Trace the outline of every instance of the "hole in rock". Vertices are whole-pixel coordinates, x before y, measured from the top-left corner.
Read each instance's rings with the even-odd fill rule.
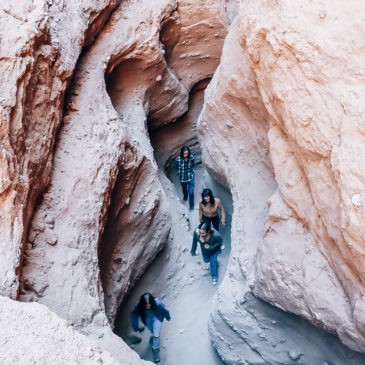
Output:
[[[190,364],[199,363],[204,357],[204,364],[223,364],[210,342],[208,326],[214,296],[218,287],[212,285],[209,266],[203,262],[200,247],[197,247],[198,256],[193,257],[190,253],[193,230],[199,225],[199,214],[198,207],[202,189],[207,187],[212,189],[214,195],[221,199],[227,216],[226,227],[219,226],[223,237],[225,248],[218,257],[219,285],[224,277],[230,254],[230,228],[232,212],[232,199],[230,193],[213,179],[202,163],[201,152],[197,136],[196,123],[203,104],[204,91],[210,80],[205,80],[198,83],[190,93],[188,111],[174,123],[155,128],[149,132],[150,142],[153,146],[154,156],[159,168],[159,179],[166,195],[171,216],[171,229],[165,247],[148,268],[121,304],[115,320],[115,332],[125,340],[143,359],[152,360],[151,346],[149,340],[151,334],[147,329],[140,334],[133,331],[130,322],[130,312],[142,293],[147,291],[160,298],[169,310],[172,318],[170,322],[164,321],[161,333],[161,364],[181,365],[181,359]],[[110,287],[112,281],[123,281],[123,275],[129,275],[132,270],[137,271],[138,267],[126,268],[132,265],[134,259],[145,264],[141,256],[133,258],[128,252],[128,247],[123,247],[122,239],[115,238],[133,234],[141,225],[126,217],[132,208],[124,205],[128,195],[132,201],[136,185],[147,183],[142,164],[138,172],[132,167],[139,161],[132,147],[128,157],[130,170],[122,168],[119,173],[112,196],[106,225],[99,252],[101,276],[106,297],[106,313],[117,302]],[[188,145],[196,159],[195,174],[195,211],[189,211],[188,202],[183,201],[182,192],[176,171],[173,165],[174,158],[178,156],[182,145]],[[107,80],[109,94],[115,108],[123,119],[128,113],[127,99],[133,98],[133,91],[128,87],[133,83],[126,73],[133,64],[129,63],[113,71],[119,73]],[[147,227],[154,227],[153,222],[148,221],[143,227],[144,235],[154,235]],[[145,104],[136,97],[134,107]],[[119,259],[115,255],[115,248],[119,244]]]

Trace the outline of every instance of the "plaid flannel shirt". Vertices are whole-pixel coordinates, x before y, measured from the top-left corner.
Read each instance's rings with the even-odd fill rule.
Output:
[[[175,166],[178,171],[179,179],[181,183],[186,183],[191,181],[194,177],[194,164],[195,158],[191,154],[187,162],[182,158],[179,155],[175,160]]]

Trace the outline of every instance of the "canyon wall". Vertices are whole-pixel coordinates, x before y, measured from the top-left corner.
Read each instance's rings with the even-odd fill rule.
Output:
[[[87,44],[99,32],[110,13],[116,5],[116,1],[90,1],[86,3],[62,2],[27,1],[20,4],[5,0],[1,3],[0,24],[1,46],[1,83],[0,114],[1,121],[0,164],[1,168],[0,181],[0,199],[1,203],[0,226],[1,241],[0,246],[0,294],[16,298],[23,250],[29,224],[37,198],[49,183],[55,138],[61,119],[65,92],[83,45]]]
[[[313,363],[338,356],[332,350],[323,357],[316,357],[315,344],[321,341],[316,333],[311,333],[312,351],[308,347],[307,337],[297,333],[299,325],[281,311],[277,312],[256,300],[253,294],[281,309],[300,315],[318,326],[338,335],[342,342],[355,350],[364,351],[363,312],[363,275],[362,238],[364,173],[362,169],[363,133],[361,120],[363,87],[362,46],[359,14],[364,12],[363,5],[357,3],[325,2],[303,6],[302,2],[279,1],[274,4],[242,0],[237,24],[232,25],[224,47],[221,63],[206,93],[206,101],[200,118],[199,135],[203,151],[203,160],[232,191],[234,206],[232,237],[232,256],[228,272],[218,293],[216,309],[212,316],[211,331],[216,348],[228,363],[239,363],[237,352],[239,347],[249,363],[281,363],[292,360]],[[294,343],[301,343],[300,357],[283,349],[298,348]],[[274,332],[285,340],[285,345],[275,340]],[[341,361],[351,361],[339,351]],[[271,322],[265,317],[278,318],[285,316]],[[253,184],[252,173],[257,174]]]
[[[99,260],[104,287],[106,310],[111,320],[122,297],[162,247],[169,231],[169,216],[157,175],[157,169],[147,137],[145,128],[146,114],[142,100],[143,91],[137,95],[130,90],[130,99],[126,101],[125,108],[117,113],[112,104],[107,91],[104,76],[106,69],[113,69],[116,63],[138,59],[150,68],[149,77],[156,70],[166,74],[166,79],[160,81],[162,85],[170,85],[174,94],[178,94],[178,110],[184,111],[184,93],[176,85],[175,79],[170,76],[161,56],[158,33],[161,21],[175,9],[173,1],[159,2],[153,2],[136,16],[134,2],[121,4],[115,12],[96,41],[79,61],[78,70],[70,89],[70,103],[73,107],[64,118],[64,123],[59,134],[51,185],[36,210],[29,237],[31,244],[26,252],[26,264],[22,272],[23,289],[21,300],[42,302],[78,328],[85,330],[88,325],[105,325],[104,314],[104,299],[99,277]],[[177,104],[172,103],[164,112],[172,113]],[[113,205],[106,216],[114,188]],[[108,217],[108,222],[104,237],[101,238]],[[135,38],[130,38],[134,28]],[[122,247],[115,247],[119,241]]]
[[[283,1],[275,6],[260,6],[248,0],[240,10],[248,16],[242,17],[241,32],[246,35],[247,49],[254,73],[257,77],[264,103],[271,116],[271,122],[269,134],[271,158],[279,188],[279,197],[273,197],[270,206],[270,219],[264,239],[258,251],[256,292],[260,297],[302,316],[337,334],[345,344],[357,350],[365,351],[365,334],[363,325],[365,312],[364,289],[363,223],[365,218],[364,203],[364,133],[360,116],[363,110],[364,92],[363,79],[365,71],[362,66],[365,57],[360,50],[363,44],[359,28],[361,20],[355,16],[364,12],[365,6],[357,2],[343,3],[339,1],[314,4],[304,10],[298,5]],[[268,20],[261,15],[269,11],[274,16]],[[296,248],[288,249],[289,242],[295,242]],[[285,72],[285,83],[281,78]],[[271,254],[278,248],[277,255]]]

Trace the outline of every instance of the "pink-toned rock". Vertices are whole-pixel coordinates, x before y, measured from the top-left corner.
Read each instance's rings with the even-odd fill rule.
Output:
[[[112,323],[121,300],[164,244],[169,230],[169,217],[164,195],[157,176],[157,170],[145,125],[148,112],[159,114],[158,122],[175,113],[177,117],[186,110],[187,93],[184,88],[169,71],[162,55],[159,43],[159,30],[161,21],[170,15],[174,8],[173,1],[153,1],[140,12],[133,2],[121,4],[111,18],[96,42],[79,62],[77,74],[71,86],[69,102],[72,106],[67,114],[57,142],[51,185],[34,215],[30,236],[35,237],[33,250],[27,251],[26,264],[22,272],[22,300],[35,300],[46,305],[75,326],[84,329],[104,313],[104,299],[99,280],[99,258],[105,298],[105,310]],[[151,87],[158,91],[158,87],[170,87],[171,93],[162,95],[160,99],[154,93],[154,99],[145,97]],[[108,78],[108,86],[116,111],[113,106],[107,92],[104,76],[106,69],[115,70]],[[125,65],[136,65],[135,73],[123,74]],[[160,107],[166,103],[165,98],[173,99],[169,106]],[[119,90],[114,88],[115,79],[119,82]],[[107,211],[112,198],[113,203],[107,216]]]
[[[360,27],[350,21],[364,6],[357,3],[358,9],[344,11],[340,2],[309,6],[303,14],[300,4],[281,1],[274,4],[247,1],[242,4],[238,24],[232,24],[224,46],[221,62],[207,91],[198,129],[203,158],[218,180],[230,187],[233,196],[234,212],[232,224],[232,252],[227,274],[219,290],[210,328],[214,345],[226,362],[233,364],[240,363],[233,348],[245,354],[245,361],[252,363],[293,361],[298,359],[290,349],[300,340],[304,361],[311,363],[322,361],[327,356],[338,361],[347,361],[341,353],[333,352],[328,344],[322,344],[326,356],[311,350],[324,334],[311,329],[311,337],[296,339],[298,329],[290,316],[262,304],[251,293],[286,311],[290,311],[339,336],[342,342],[354,349],[364,351],[362,285],[362,263],[361,252],[351,248],[355,234],[348,234],[349,225],[343,222],[351,217],[357,232],[361,232],[362,197],[360,189],[363,175],[354,156],[351,161],[340,156],[353,156],[361,150],[361,127],[349,128],[349,115],[354,118],[362,113],[358,97],[351,98],[356,92],[361,95],[361,81],[356,81],[355,72],[359,73]],[[343,17],[344,25],[340,35],[359,40],[352,43],[352,56],[350,65],[344,48],[340,54],[336,51],[340,37],[334,22]],[[344,68],[349,68],[352,82],[344,84],[342,74]],[[351,177],[350,170],[358,172],[345,186],[341,173]],[[275,316],[282,320],[267,324],[268,316]],[[285,336],[285,343],[276,340],[276,336]],[[344,110],[341,106],[346,100],[348,104]],[[351,143],[343,143],[352,137]],[[269,204],[269,213],[266,206],[266,199]],[[271,348],[275,346],[275,356]],[[346,165],[339,163],[346,160]]]
[[[164,22],[161,33],[161,40],[165,49],[167,62],[171,69],[188,90],[189,90],[198,82],[211,77],[219,63],[222,45],[227,32],[229,20],[225,10],[224,1],[204,0],[177,0],[177,9],[173,16]]]
[[[0,97],[0,198],[1,202],[0,221],[0,294],[15,298],[17,294],[19,273],[21,265],[23,247],[29,223],[36,200],[49,182],[55,136],[61,120],[64,94],[85,39],[91,37],[100,30],[104,20],[116,5],[116,0],[91,1],[81,4],[68,1],[63,4],[40,1],[25,1],[20,4],[7,0],[1,2],[0,21],[0,34],[1,40],[0,59],[0,82],[1,86]]]
[[[304,282],[303,296],[282,297],[281,280],[266,293],[272,303],[279,303],[283,308],[297,312],[293,307],[301,307],[300,314],[315,323],[337,333],[344,343],[356,350],[365,351],[365,330],[361,324],[364,320],[364,276],[363,237],[365,213],[363,192],[365,184],[364,155],[364,136],[358,121],[362,113],[365,91],[362,82],[364,55],[359,51],[364,46],[360,29],[361,20],[357,15],[364,12],[365,5],[354,1],[346,5],[339,1],[314,3],[304,8],[298,3],[283,0],[273,4],[261,4],[248,0],[241,9],[241,30],[247,40],[247,49],[253,70],[256,75],[264,103],[271,116],[270,151],[281,198],[291,212],[271,220],[264,246],[258,251],[258,274],[263,276],[257,284],[256,292],[262,297],[266,297],[262,280],[273,278],[277,269],[268,277],[267,264],[275,266],[270,241],[282,246],[279,251],[287,254],[279,259],[285,268],[286,277],[301,281],[298,276],[308,277],[313,270],[310,255],[316,260],[322,257],[320,282],[311,284],[314,294]],[[303,265],[299,268],[296,263],[299,258],[289,254],[285,247],[289,241],[303,248],[307,246],[296,230],[290,229],[295,218],[299,232],[307,228],[312,254],[302,250]],[[329,291],[337,298],[336,303],[344,303],[335,308],[329,299]],[[279,199],[274,199],[270,208],[276,212],[283,211],[275,207]],[[316,290],[315,286],[326,287],[328,283],[328,290]],[[275,239],[270,232],[278,232]]]

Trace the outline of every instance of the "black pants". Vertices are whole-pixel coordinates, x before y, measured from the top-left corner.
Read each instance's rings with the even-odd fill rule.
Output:
[[[215,230],[219,231],[219,217],[218,215],[214,217],[207,217],[203,215],[202,216],[202,222],[205,223],[209,223],[213,226]]]

